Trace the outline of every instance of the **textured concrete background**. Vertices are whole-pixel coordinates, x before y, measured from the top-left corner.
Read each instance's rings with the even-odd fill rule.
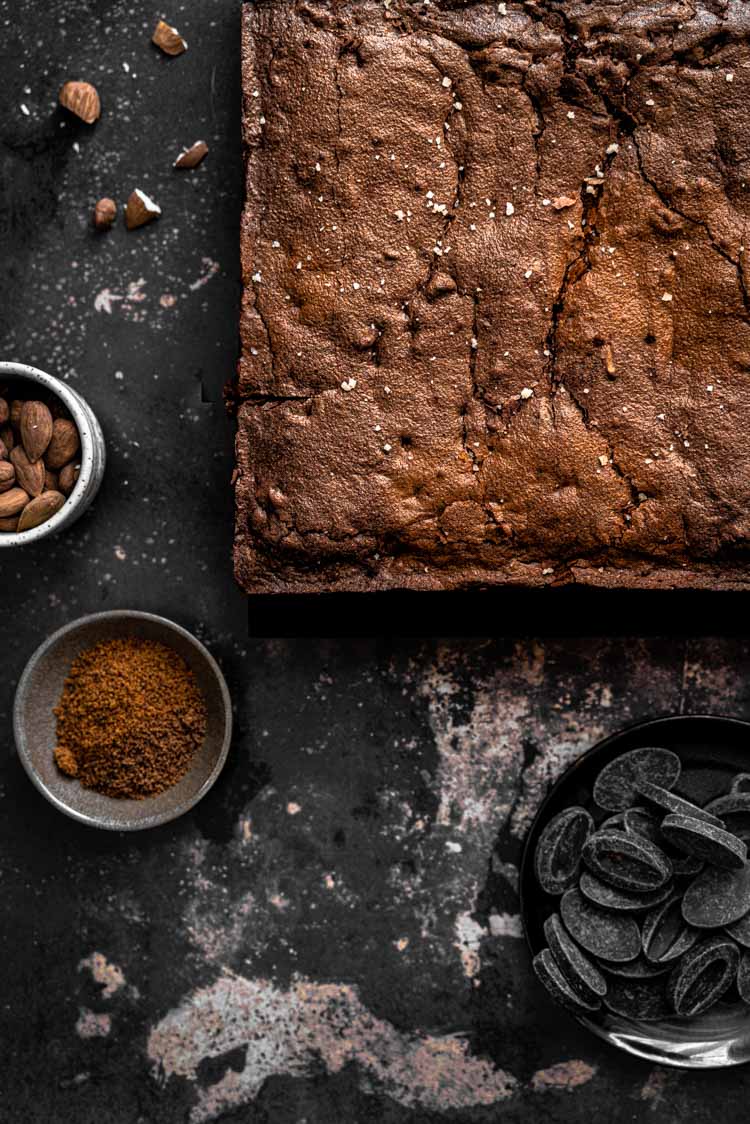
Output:
[[[750,1070],[687,1074],[650,1067],[603,1045],[549,1003],[533,980],[520,931],[515,883],[524,830],[549,784],[579,751],[628,722],[665,713],[703,711],[750,717],[750,653],[739,599],[687,598],[670,598],[539,596],[317,601],[246,601],[233,586],[229,564],[231,437],[220,394],[235,361],[238,288],[237,225],[240,205],[238,4],[233,0],[193,0],[162,9],[112,0],[0,1],[0,355],[35,363],[68,379],[88,397],[105,427],[112,460],[95,508],[64,539],[0,557],[2,676],[0,683],[0,1121],[4,1124],[178,1124],[222,1119],[250,1124],[486,1124],[497,1121],[746,1121]],[[31,787],[16,761],[9,727],[14,684],[29,654],[53,628],[87,611],[125,605],[165,613],[198,632],[223,663],[236,701],[237,733],[226,772],[202,805],[176,824],[134,837],[94,833],[58,815]],[[154,196],[165,215],[148,229],[96,237],[87,225],[90,205],[105,192],[123,200],[138,185]],[[102,91],[104,118],[93,130],[73,124],[54,109],[62,80],[89,77]],[[163,13],[191,42],[187,56],[169,61],[149,46],[150,29]],[[200,171],[179,175],[170,170],[175,153],[200,135],[212,149]],[[501,635],[450,640],[398,638],[403,631]]]

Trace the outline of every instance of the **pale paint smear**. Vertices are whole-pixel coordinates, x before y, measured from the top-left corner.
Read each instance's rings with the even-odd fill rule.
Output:
[[[481,968],[480,949],[482,939],[487,936],[487,930],[480,924],[474,920],[469,912],[465,912],[458,915],[456,919],[455,928],[456,939],[454,945],[459,952],[463,966],[464,972],[468,979],[472,979],[478,976]]]
[[[542,1070],[537,1071],[533,1076],[530,1083],[532,1090],[539,1092],[553,1089],[571,1090],[589,1082],[594,1076],[596,1072],[596,1068],[581,1060],[576,1059],[559,1063]]]
[[[523,938],[523,933],[521,919],[520,915],[516,914],[502,913],[491,913],[488,919],[490,936],[495,937],[510,938],[519,939]]]
[[[122,971],[116,964],[109,962],[102,953],[94,951],[87,957],[81,960],[78,965],[79,972],[85,969],[90,970],[93,980],[98,984],[103,985],[102,997],[109,998],[118,992],[125,984],[125,977]]]
[[[76,1023],[76,1032],[80,1038],[85,1039],[107,1037],[111,1029],[111,1018],[109,1014],[93,1012],[86,1008],[80,1008],[79,1017]]]
[[[241,1073],[231,1070],[214,1085],[196,1089],[197,1099],[190,1119],[195,1124],[211,1119],[222,1111],[254,1100],[266,1079],[274,1075],[306,1076],[320,1072],[321,1066],[331,1075],[354,1063],[362,1090],[374,1089],[404,1106],[419,1106],[435,1111],[493,1104],[512,1095],[518,1085],[515,1078],[483,1058],[471,1056],[467,1042],[459,1037],[407,1036],[368,1010],[360,1001],[356,987],[297,980],[289,990],[281,990],[268,980],[226,975],[207,987],[199,990],[159,1022],[148,1037],[148,1053],[159,1073],[195,1080],[201,1060],[246,1046],[246,1061]]]

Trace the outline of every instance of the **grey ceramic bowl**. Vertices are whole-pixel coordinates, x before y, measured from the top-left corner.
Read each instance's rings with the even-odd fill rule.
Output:
[[[0,361],[0,379],[17,379],[37,384],[56,395],[68,410],[78,429],[81,443],[80,456],[80,473],[77,483],[61,509],[43,524],[22,533],[0,533],[0,548],[5,548],[25,545],[59,532],[73,523],[92,503],[100,486],[106,464],[106,453],[103,435],[97,419],[88,404],[73,388],[38,368],[15,362]]]
[[[231,701],[225,680],[215,660],[201,643],[182,627],[164,618],[143,612],[119,610],[82,617],[59,630],[42,644],[28,662],[17,687],[14,706],[14,732],[17,751],[24,768],[40,792],[61,811],[83,823],[110,830],[131,831],[155,826],[177,818],[198,802],[214,784],[226,760],[232,732]],[[58,769],[52,756],[56,744],[54,712],[72,661],[82,651],[100,642],[123,637],[133,637],[160,642],[174,649],[192,669],[205,700],[207,711],[207,735],[187,774],[178,783],[161,794],[141,800],[114,799],[87,789]]]

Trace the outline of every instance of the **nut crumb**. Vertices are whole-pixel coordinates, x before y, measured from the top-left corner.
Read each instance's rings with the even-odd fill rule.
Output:
[[[206,142],[202,140],[198,140],[179,154],[173,163],[173,167],[191,169],[196,167],[203,161],[209,150]]]
[[[152,42],[165,53],[171,56],[176,56],[183,53],[188,49],[188,45],[176,29],[168,24],[163,20],[159,20],[152,36]]]

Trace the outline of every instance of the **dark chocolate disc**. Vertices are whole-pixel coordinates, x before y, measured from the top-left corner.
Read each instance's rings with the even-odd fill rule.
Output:
[[[627,809],[623,812],[624,830],[629,833],[633,833],[644,837],[657,846],[663,847],[663,841],[660,830],[660,819],[647,809],[639,806]]]
[[[694,856],[690,856],[672,847],[662,834],[660,825],[662,817],[647,809],[637,806],[622,813],[625,830],[644,836],[660,848],[672,863],[673,873],[677,876],[689,876],[699,873],[704,863]]]
[[[719,827],[723,826],[722,821],[712,814],[669,791],[664,787],[646,780],[638,784],[639,793],[651,803],[660,808],[668,814],[682,815],[707,822]]]
[[[699,939],[701,931],[686,924],[682,914],[680,893],[676,893],[663,903],[657,906],[647,914],[642,923],[642,941],[645,958],[651,963],[666,964],[678,958]]]
[[[561,972],[549,948],[545,948],[533,958],[532,965],[537,976],[555,1000],[564,1006],[576,1012],[590,1012],[598,1009],[602,1003],[598,1000],[594,1003],[589,1004],[580,999],[570,987]]]
[[[537,879],[545,893],[561,895],[577,876],[582,848],[593,826],[593,821],[589,813],[581,807],[572,807],[562,811],[547,823],[537,843],[534,862]]]
[[[655,978],[668,972],[673,968],[673,964],[669,962],[656,964],[650,962],[642,955],[632,961],[624,963],[619,963],[602,960],[598,961],[599,966],[609,975],[630,979],[648,979]]]
[[[657,1021],[667,1017],[671,1014],[667,1000],[664,979],[615,979],[610,982],[607,995],[604,1000],[605,1006],[614,1013],[638,1021]]]
[[[656,890],[640,893],[632,893],[617,888],[602,881],[589,871],[583,870],[579,880],[579,888],[585,897],[602,908],[626,912],[633,912],[649,909],[663,901],[672,891],[672,886],[668,884]]]
[[[635,959],[641,950],[641,938],[639,926],[630,915],[607,911],[587,900],[578,889],[570,889],[563,895],[560,905],[560,912],[567,931],[582,948],[593,955],[610,961],[623,962]]]
[[[582,861],[599,878],[619,888],[636,893],[658,889],[670,879],[672,872],[671,864],[661,850],[643,836],[633,833],[608,830],[596,832],[588,837],[582,852]]]
[[[750,864],[736,870],[728,870],[708,865],[688,886],[683,897],[682,906],[683,917],[688,924],[701,928],[720,928],[733,923],[750,911]]]
[[[543,928],[551,952],[562,974],[569,986],[584,1003],[596,1004],[607,991],[606,979],[594,964],[575,943],[565,929],[559,915],[553,914],[547,920]]]
[[[750,1004],[750,956],[746,951],[741,955],[736,978],[737,989],[743,1002]]]
[[[637,781],[650,781],[666,789],[672,788],[679,778],[681,769],[680,760],[673,751],[661,748],[640,748],[621,755],[604,767],[599,774],[594,784],[593,795],[595,802],[602,808],[615,812],[622,810],[636,803],[638,791]]]
[[[744,842],[729,832],[704,821],[685,816],[670,814],[662,821],[662,833],[671,845],[713,865],[731,869],[739,869],[745,864],[747,857],[747,848]]]
[[[619,830],[625,830],[625,821],[626,811],[621,811],[611,815],[601,822],[596,830],[614,829]]]
[[[737,791],[719,797],[708,804],[705,810],[715,815],[721,819],[726,829],[745,841],[750,840],[750,791]]]
[[[673,868],[673,872],[675,879],[685,879],[696,875],[701,872],[704,866],[704,862],[696,856],[677,852],[669,853]]]
[[[739,949],[731,939],[724,935],[706,938],[686,952],[669,977],[667,988],[668,999],[675,1013],[684,1017],[695,1016],[707,1010],[722,996],[736,979],[739,962]]]
[[[726,927],[726,931],[737,943],[746,948],[750,948],[750,912]]]

